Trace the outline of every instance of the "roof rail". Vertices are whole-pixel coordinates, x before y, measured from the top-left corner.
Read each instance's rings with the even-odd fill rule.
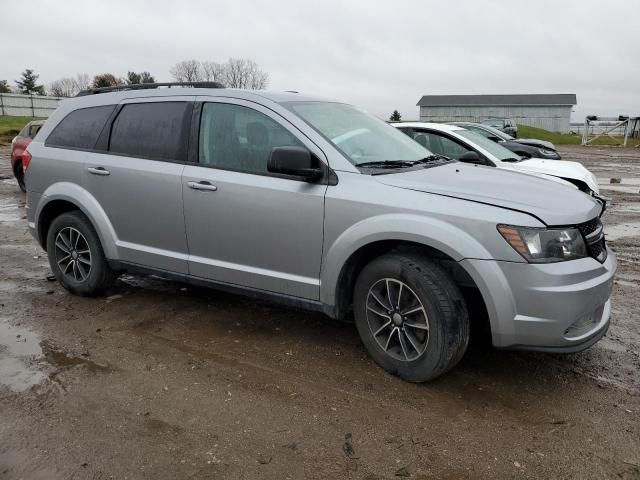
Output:
[[[151,83],[137,84],[123,85],[108,87],[91,88],[89,89],[80,91],[75,97],[105,93],[129,90],[152,89],[160,87],[180,87],[203,88],[225,88],[224,85],[218,82],[167,82],[165,83]]]

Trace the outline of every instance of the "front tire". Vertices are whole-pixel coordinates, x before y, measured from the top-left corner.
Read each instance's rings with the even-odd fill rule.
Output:
[[[84,296],[93,296],[101,293],[112,285],[117,275],[109,267],[97,234],[87,217],[81,211],[71,211],[63,214],[54,219],[48,231],[47,238],[47,251],[50,265],[53,273],[64,288],[77,295]]]
[[[457,364],[465,352],[469,338],[469,320],[465,302],[458,288],[447,273],[432,260],[417,254],[398,254],[386,255],[375,259],[362,270],[355,285],[354,298],[355,322],[361,338],[370,356],[386,371],[411,382],[425,382],[436,378]]]

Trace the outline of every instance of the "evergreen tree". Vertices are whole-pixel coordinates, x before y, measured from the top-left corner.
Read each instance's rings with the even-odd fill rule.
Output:
[[[394,110],[390,117],[390,121],[397,122],[401,120],[401,114],[399,113],[397,109],[395,110]]]
[[[146,71],[138,73],[137,72],[129,71],[127,74],[127,78],[126,80],[129,85],[137,84],[152,83],[156,83],[155,79],[150,73]]]
[[[7,80],[0,80],[0,93],[11,93],[11,90],[8,84]]]
[[[140,83],[156,83],[155,79],[149,72],[145,71],[140,73]]]
[[[39,95],[43,95],[45,94],[43,85],[37,85],[37,80],[40,75],[36,75],[32,69],[25,69],[20,80],[16,80],[16,84],[20,93],[25,94],[33,95],[34,94]]]

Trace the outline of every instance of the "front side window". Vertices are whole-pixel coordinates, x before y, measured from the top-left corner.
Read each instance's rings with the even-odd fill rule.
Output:
[[[424,130],[416,130],[413,134],[413,139],[422,145],[433,153],[455,159],[461,159],[459,157],[472,150],[444,136],[437,133]]]
[[[223,103],[205,103],[202,111],[199,141],[199,164],[228,170],[232,170],[255,174],[268,174],[267,163],[273,148],[287,146],[305,147],[302,143],[282,125],[266,115],[253,109],[238,105]]]
[[[109,144],[109,151],[117,154],[162,160],[185,161],[187,152],[188,123],[191,104],[187,102],[155,102],[151,103],[137,103],[124,105],[114,122],[112,127]]]
[[[413,141],[396,128],[350,105],[327,102],[291,102],[286,106],[334,145],[355,166],[372,162],[397,161],[416,162],[432,154],[417,143]]]
[[[92,107],[75,110],[67,115],[53,130],[46,140],[45,145],[52,146],[92,150],[95,146],[98,138],[108,118],[116,105],[105,105],[107,106]]]

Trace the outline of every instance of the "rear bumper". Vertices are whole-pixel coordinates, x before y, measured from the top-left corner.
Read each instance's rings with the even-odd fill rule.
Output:
[[[605,335],[608,328],[611,308],[610,298],[614,275],[617,265],[615,254],[610,251],[604,265],[591,258],[551,264],[536,264],[475,260],[464,260],[460,263],[471,275],[479,286],[487,307],[491,324],[493,345],[500,348],[520,349],[567,353],[587,349]]]

